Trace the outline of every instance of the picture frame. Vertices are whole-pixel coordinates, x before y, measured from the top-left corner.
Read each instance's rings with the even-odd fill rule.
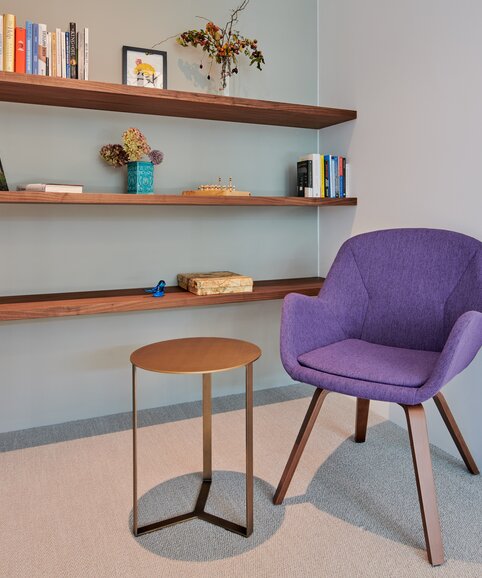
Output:
[[[128,46],[122,46],[122,74],[123,76],[122,83],[127,85],[134,86],[152,88],[167,89],[167,52],[147,48],[143,48]]]
[[[8,191],[9,189],[6,178],[3,168],[1,158],[0,159],[0,191]]]

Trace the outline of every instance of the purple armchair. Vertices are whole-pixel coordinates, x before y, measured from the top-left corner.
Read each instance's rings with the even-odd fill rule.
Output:
[[[365,442],[370,399],[399,403],[404,408],[407,420],[428,557],[433,566],[443,563],[444,556],[423,402],[433,398],[468,469],[474,475],[480,473],[440,390],[449,381],[469,365],[482,345],[482,243],[475,239],[455,232],[427,229],[394,229],[363,234],[349,239],[340,250],[317,298],[291,294],[284,299],[281,328],[281,356],[284,367],[292,379],[316,386],[314,395],[274,497],[274,504],[280,504],[283,500],[325,397],[331,391],[357,397],[355,442]]]

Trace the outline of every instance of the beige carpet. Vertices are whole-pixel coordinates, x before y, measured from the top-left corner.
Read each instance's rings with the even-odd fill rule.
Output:
[[[2,517],[0,539],[0,577],[116,577],[211,578],[216,576],[265,578],[365,577],[482,577],[481,528],[481,481],[465,472],[462,463],[436,450],[434,461],[444,528],[444,539],[449,558],[445,565],[434,570],[426,561],[417,499],[406,434],[401,429],[372,415],[366,444],[353,444],[354,401],[334,394],[327,398],[284,505],[277,508],[269,503],[308,404],[307,398],[255,407],[255,470],[256,480],[255,532],[249,540],[196,520],[137,539],[130,533],[131,501],[131,433],[125,431],[0,453],[0,504]],[[140,455],[140,487],[142,523],[189,507],[195,499],[201,465],[201,421],[199,417],[142,428],[139,433]],[[239,410],[214,415],[213,462],[219,473],[214,475],[211,509],[242,524],[244,451],[244,412]],[[410,488],[401,492],[397,488],[401,484]]]

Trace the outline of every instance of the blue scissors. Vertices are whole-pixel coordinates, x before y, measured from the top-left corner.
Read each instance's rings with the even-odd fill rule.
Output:
[[[153,297],[163,297],[165,294],[164,287],[165,289],[166,284],[164,280],[160,280],[157,285],[150,289],[143,290],[147,293],[151,293]]]

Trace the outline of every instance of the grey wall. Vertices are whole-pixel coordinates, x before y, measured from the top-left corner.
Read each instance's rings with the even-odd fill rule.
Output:
[[[337,209],[337,215],[320,211],[320,274],[326,272],[342,242],[352,235],[371,230],[395,227],[430,227],[452,229],[478,238],[482,238],[482,199],[480,187],[480,137],[482,126],[482,80],[480,70],[482,5],[472,0],[465,0],[455,3],[444,0],[407,1],[381,0],[320,0],[319,27],[320,104],[358,109],[358,121],[320,132],[320,151],[348,155],[352,168],[352,189],[359,198],[357,211]],[[482,404],[482,353],[473,364],[443,390],[478,462],[482,464],[482,441],[480,415]],[[431,441],[451,452],[457,452],[432,404],[427,404]],[[400,408],[392,408],[390,417],[401,424],[404,420]]]
[[[0,206],[0,295],[12,294],[148,286],[162,277],[171,285],[179,271],[230,269],[261,279],[317,275],[317,215],[313,210],[290,208],[247,208],[8,206]],[[265,352],[255,368],[256,388],[269,387],[290,382],[279,363],[278,344],[280,301],[194,309],[4,323],[0,323],[0,431],[6,431],[129,410],[129,353],[140,345],[162,339],[196,335],[235,336],[257,342]],[[285,195],[292,191],[294,179],[293,163],[299,155],[315,150],[318,134],[314,131],[44,107],[0,103],[0,154],[11,189],[24,182],[82,182],[87,190],[123,192],[125,174],[101,163],[97,152],[102,144],[119,141],[122,131],[131,126],[141,128],[151,144],[165,152],[165,162],[155,170],[156,192],[172,193],[230,175],[238,187],[259,194]],[[91,30],[91,79],[121,82],[121,45],[149,47],[162,38],[201,24],[196,14],[222,22],[236,2],[178,0],[174,2],[112,0],[79,2],[24,0],[20,2],[0,2],[0,12],[15,12],[21,24],[27,18],[65,29],[71,19]],[[240,96],[315,104],[317,99],[316,40],[316,0],[301,3],[253,0],[239,23],[243,33],[257,38],[266,55],[266,70],[261,73],[244,65],[232,88]],[[142,376],[141,407],[147,407],[200,398],[199,379],[146,375]],[[169,89],[210,90],[198,75],[198,51],[179,48],[172,40],[163,46],[168,51]],[[216,395],[242,391],[242,372],[216,377]]]

